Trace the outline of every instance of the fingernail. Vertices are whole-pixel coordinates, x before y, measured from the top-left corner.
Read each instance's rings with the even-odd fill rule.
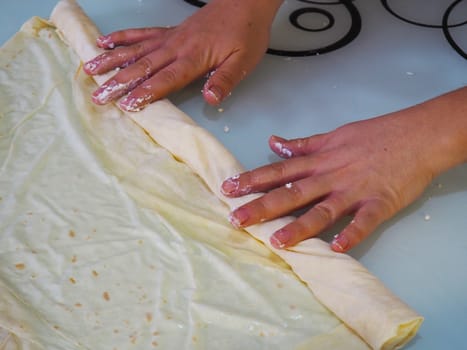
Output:
[[[248,212],[243,208],[239,208],[235,210],[230,214],[229,219],[232,225],[237,228],[241,228],[243,225],[249,218]]]
[[[331,243],[331,248],[336,251],[339,252],[343,252],[347,250],[349,246],[349,242],[350,243],[346,236],[342,234],[338,235],[336,235]]]
[[[98,45],[102,47],[106,47],[112,49],[116,46],[115,45],[112,40],[110,36],[104,36],[106,35],[98,37],[97,42]]]
[[[98,66],[98,65],[95,61],[91,60],[93,61],[89,61],[84,64],[84,68],[85,72],[90,73],[94,73],[96,70]]]
[[[119,83],[115,80],[113,80],[108,83],[103,85],[97,90],[94,93],[92,97],[95,103],[101,104],[105,104],[109,102],[117,96],[120,91],[128,89],[128,84]]]
[[[281,229],[277,231],[270,237],[270,242],[273,247],[277,249],[281,249],[284,248],[287,243],[292,239],[292,235],[290,231],[283,229]]]
[[[236,175],[227,179],[223,182],[221,187],[221,191],[224,195],[228,195],[231,194],[237,190],[238,190],[239,186],[239,180],[238,182],[239,176],[240,175]]]
[[[285,158],[289,158],[293,157],[293,153],[290,149],[285,146],[284,146],[283,142],[286,140],[278,138],[277,137],[278,140],[274,142],[272,146],[275,152],[279,154],[281,156]]]
[[[222,97],[222,92],[218,87],[214,86],[210,86],[210,87],[205,89],[204,92],[205,96],[214,102],[217,103],[221,102],[223,95]]]

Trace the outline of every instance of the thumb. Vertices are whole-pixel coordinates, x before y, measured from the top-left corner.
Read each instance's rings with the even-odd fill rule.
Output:
[[[212,105],[217,105],[230,95],[232,91],[238,84],[248,73],[250,69],[246,70],[239,59],[227,58],[218,68],[211,72],[211,73],[203,88],[203,95],[206,102]]]

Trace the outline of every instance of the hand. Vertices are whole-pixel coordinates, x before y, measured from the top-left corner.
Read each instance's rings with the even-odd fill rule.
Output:
[[[270,28],[275,14],[283,0],[258,0],[254,1],[232,0],[213,0],[176,27],[162,28],[132,29],[115,32],[97,39],[97,45],[108,51],[84,64],[84,70],[91,75],[102,74],[117,68],[123,68],[93,93],[93,101],[98,104],[105,104],[130,93],[119,102],[122,108],[129,111],[139,110],[147,104],[164,97],[170,93],[182,88],[194,80],[210,72],[203,90],[204,100],[213,105],[219,104],[232,90],[258,63],[267,49]]]
[[[335,238],[331,244],[332,249],[339,252],[347,251],[366,237],[379,225],[415,200],[438,173],[467,159],[466,89],[446,97],[385,116],[348,124],[328,133],[290,141],[274,136],[269,139],[271,149],[286,160],[259,168],[228,179],[221,185],[224,195],[235,197],[254,192],[268,192],[260,197],[236,209],[231,215],[232,224],[238,227],[245,227],[281,216],[303,207],[311,205],[311,209],[291,223],[275,232],[269,240],[275,248],[287,248],[316,235],[332,225],[342,216],[352,214],[354,219]]]

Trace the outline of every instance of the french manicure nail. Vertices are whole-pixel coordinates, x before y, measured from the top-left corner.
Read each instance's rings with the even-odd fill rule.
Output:
[[[126,90],[129,84],[125,84],[119,83],[115,80],[113,80],[103,85],[93,94],[93,98],[96,103],[105,104],[111,101],[114,97],[119,95],[122,91]]]
[[[238,176],[234,176],[227,179],[223,182],[221,187],[221,191],[224,195],[228,195],[231,194],[237,190],[238,190],[239,186],[239,180],[238,182],[239,177]]]
[[[84,64],[84,70],[89,73],[94,73],[98,66],[96,62],[92,60],[93,61],[89,61]]]
[[[293,152],[282,143],[286,140],[280,138],[274,142],[272,146],[275,152],[277,153],[284,158],[289,158],[293,157]]]
[[[221,102],[222,98],[222,92],[218,87],[214,86],[210,86],[210,87],[205,89],[204,93],[205,95],[213,100],[218,103]]]
[[[237,228],[241,228],[243,225],[249,218],[248,212],[243,208],[239,208],[235,210],[230,214],[229,219],[232,225]]]
[[[99,37],[98,37],[97,41],[98,45],[102,47],[106,47],[112,49],[116,46],[115,45],[112,41],[111,37],[109,36],[104,35]]]
[[[292,239],[292,235],[290,231],[283,229],[281,229],[277,231],[270,237],[270,242],[273,247],[277,249],[281,249],[284,248],[287,243]]]
[[[342,252],[346,251],[349,246],[349,242],[350,243],[348,239],[345,235],[341,234],[340,235],[336,235],[331,243],[332,248],[336,251],[341,252]]]

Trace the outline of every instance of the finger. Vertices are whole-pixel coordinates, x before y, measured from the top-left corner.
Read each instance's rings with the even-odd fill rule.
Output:
[[[299,138],[292,140],[288,140],[274,135],[270,137],[269,141],[269,145],[272,150],[279,156],[285,158],[290,158],[309,154],[315,151],[320,148],[323,143],[324,139],[324,135],[320,134],[309,137],[303,138]]]
[[[312,208],[296,220],[277,231],[271,236],[270,241],[271,245],[278,249],[286,248],[294,245],[308,238],[315,236],[336,222],[341,217],[349,211],[349,205],[348,201],[340,195],[335,194],[330,196],[317,204]]]
[[[264,192],[273,188],[313,175],[314,161],[311,157],[299,157],[296,158],[270,164],[242,174],[234,176],[225,180],[221,186],[221,190],[224,195],[232,197],[236,197],[255,192]]]
[[[105,35],[100,36],[96,41],[98,46],[105,49],[112,49],[116,47],[121,45],[126,46],[142,41],[152,38],[155,38],[164,34],[170,28],[160,28],[154,27],[152,28],[146,28],[130,29],[118,31]]]
[[[217,105],[227,97],[238,83],[245,78],[245,77],[251,69],[247,69],[246,66],[247,59],[242,59],[241,56],[231,55],[215,70],[212,73],[203,87],[203,95],[206,101],[207,102],[212,105]]]
[[[359,209],[357,211],[353,219],[349,225],[346,226],[342,232],[335,236],[331,244],[332,249],[337,252],[346,252],[359,243],[372,233],[377,227],[391,216],[391,213],[387,205],[380,201],[375,200],[365,204]]]
[[[163,98],[169,94],[178,90],[184,87],[201,75],[199,71],[199,65],[188,59],[182,59],[174,62],[161,69],[149,79],[136,88],[118,103],[122,109],[132,112],[138,111],[148,104]]]
[[[246,227],[261,222],[282,216],[293,211],[303,207],[308,204],[329,193],[329,184],[325,177],[315,179],[310,177],[291,183],[276,189],[238,208],[231,213],[230,218],[233,225],[237,227]]]
[[[134,64],[122,70],[113,77],[99,87],[92,95],[93,101],[97,104],[106,104],[121,97],[149,78],[157,71],[170,64],[173,59],[169,52],[165,51],[154,51],[154,52],[141,58]]]
[[[132,64],[157,49],[162,45],[162,41],[155,39],[142,41],[128,47],[118,48],[114,50],[106,52],[85,63],[83,67],[85,72],[90,75],[96,75],[103,74],[118,67],[126,67]]]

